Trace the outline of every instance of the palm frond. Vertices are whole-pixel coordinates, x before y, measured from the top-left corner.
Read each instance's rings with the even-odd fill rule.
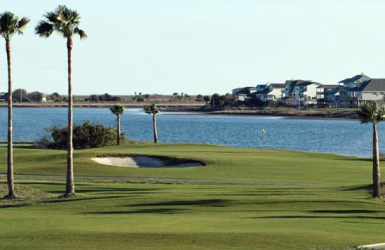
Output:
[[[157,107],[158,106],[154,103],[150,105],[143,108],[145,113],[154,115],[158,114],[161,110],[161,108]]]
[[[53,33],[54,29],[53,23],[52,25],[51,23],[44,21],[40,21],[38,25],[37,25],[35,29],[35,33],[41,37],[43,37],[47,38]]]
[[[81,39],[87,38],[85,31],[79,29],[78,27],[80,23],[80,18],[81,20],[80,14],[76,11],[68,8],[64,5],[60,5],[52,12],[48,12],[43,16],[48,20],[44,21],[41,21],[36,29],[36,33],[43,37],[49,37],[54,31],[60,34],[65,38],[71,37],[75,34],[79,35]],[[38,32],[39,26],[42,26],[43,22],[46,29],[41,28],[42,32]]]
[[[29,21],[29,19],[25,17],[19,20],[17,16],[11,12],[6,11],[0,14],[0,35],[4,37],[4,38],[8,40],[12,38],[11,37],[17,33],[22,35],[22,30],[25,29],[25,28]]]
[[[80,39],[86,39],[87,37],[87,36],[86,32],[82,30],[77,27],[74,29],[74,33],[79,35]]]
[[[125,109],[124,106],[120,105],[112,105],[114,106],[110,107],[110,111],[114,114],[118,115],[123,114]]]
[[[360,110],[356,111],[356,113],[362,124],[373,123],[378,123],[385,119],[385,108],[384,106],[380,106],[375,102],[368,102],[362,106],[361,105]]]
[[[30,21],[31,20],[25,17],[21,18],[18,22],[18,32],[19,34],[23,34],[23,32],[22,32],[26,27],[27,25]]]

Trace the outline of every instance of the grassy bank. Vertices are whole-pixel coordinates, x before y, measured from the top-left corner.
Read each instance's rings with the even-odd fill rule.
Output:
[[[156,145],[146,144],[76,151],[75,156],[75,171],[77,178],[77,198],[66,200],[59,198],[64,188],[64,180],[45,177],[17,177],[19,193],[23,196],[33,198],[14,202],[0,201],[0,249],[201,249],[347,249],[363,244],[384,242],[383,233],[385,229],[385,203],[370,198],[371,162],[363,159],[327,154],[317,154],[293,151],[244,149],[205,145],[171,144]],[[204,161],[208,166],[180,169],[132,169],[98,165],[90,160],[91,156],[128,155],[132,154],[157,155]],[[15,173],[65,175],[65,152],[44,150],[15,149]],[[81,176],[163,177],[205,179],[288,182],[293,185],[258,185],[132,180],[101,178],[81,178]],[[0,149],[0,172],[5,173],[6,149]],[[323,184],[316,186],[301,186],[300,183]],[[0,185],[0,195],[5,194],[5,187]]]

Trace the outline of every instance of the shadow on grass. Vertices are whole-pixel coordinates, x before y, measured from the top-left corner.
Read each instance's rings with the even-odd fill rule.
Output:
[[[42,203],[59,203],[76,202],[83,201],[98,200],[102,200],[119,199],[126,198],[132,196],[110,196],[92,197],[76,197],[76,196],[72,198],[61,198],[49,200],[42,201]]]
[[[366,219],[381,220],[385,220],[385,217],[365,216],[319,216],[301,215],[286,215],[282,216],[269,216],[257,217],[253,217],[253,219]]]
[[[347,188],[343,188],[342,191],[352,191],[361,190],[365,190],[369,191],[372,190],[373,185],[371,184],[367,185],[357,186]]]
[[[130,211],[112,211],[100,212],[96,212],[86,213],[89,214],[110,215],[129,214],[174,214],[181,213],[185,211],[187,211],[187,209],[181,209],[165,208],[161,208],[159,209],[145,209]]]
[[[171,201],[155,203],[144,203],[131,205],[128,207],[148,207],[169,206],[199,206],[220,207],[224,207],[229,205],[229,201],[221,199],[212,199],[208,200],[191,200],[175,201]]]

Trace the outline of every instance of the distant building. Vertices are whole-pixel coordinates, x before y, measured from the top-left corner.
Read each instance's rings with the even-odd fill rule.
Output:
[[[257,86],[257,91],[250,96],[254,96],[262,100],[263,101],[280,100],[282,98],[283,94],[283,92],[282,92],[285,88],[285,84],[275,83],[268,83],[266,84]]]
[[[357,75],[350,78],[347,78],[339,82],[343,87],[343,88],[340,95],[341,103],[340,105],[344,107],[357,107],[359,101],[362,97],[358,97],[358,91],[354,91],[354,89],[356,89],[360,87],[365,82],[372,79],[368,76],[367,76],[363,73],[359,74],[361,75]]]
[[[232,95],[235,100],[244,101],[248,98],[249,98],[250,94],[251,94],[257,91],[257,88],[255,87],[245,87],[243,88],[237,88],[232,90]]]
[[[5,98],[6,92],[0,92],[0,102],[5,102]]]
[[[326,96],[328,91],[332,89],[339,88],[339,85],[322,85],[318,87],[317,88],[317,100],[325,100]]]
[[[305,81],[307,82],[298,83],[295,87],[295,97],[296,103],[300,106],[301,104],[305,105],[310,104],[317,104],[317,88],[322,85],[322,84],[315,82],[309,81]]]
[[[317,88],[322,85],[322,84],[308,80],[304,80],[298,79],[300,80],[287,80],[285,83],[284,97],[287,98],[293,98],[295,99],[295,103],[300,106],[302,103],[307,104],[316,104],[317,102]]]

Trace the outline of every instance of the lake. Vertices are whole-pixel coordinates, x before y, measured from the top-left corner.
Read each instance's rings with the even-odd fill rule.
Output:
[[[159,138],[160,142],[205,143],[238,147],[259,148],[261,144],[261,128],[265,128],[267,132],[263,136],[263,147],[267,148],[300,150],[305,151],[334,153],[343,155],[368,156],[372,155],[372,125],[361,125],[358,121],[350,120],[320,120],[290,119],[278,117],[236,116],[204,115],[160,113],[157,118]],[[29,141],[35,140],[45,133],[44,128],[56,125],[62,125],[67,123],[67,108],[14,108],[14,141],[22,140]],[[153,141],[152,117],[146,114],[140,109],[127,109],[121,119],[122,130],[128,138],[143,141]],[[106,108],[74,108],[74,123],[80,123],[85,120],[89,120],[94,123],[116,126],[116,117]],[[0,140],[7,140],[7,108],[0,108]],[[385,125],[380,123],[379,128],[380,150],[385,148]]]

